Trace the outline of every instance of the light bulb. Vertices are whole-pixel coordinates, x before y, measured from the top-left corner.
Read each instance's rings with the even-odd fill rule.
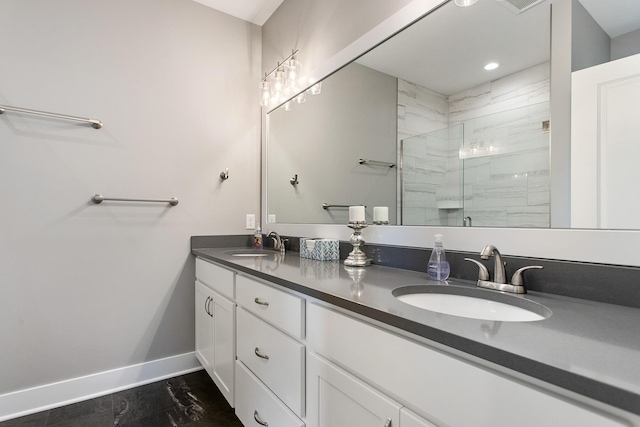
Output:
[[[455,0],[455,4],[458,6],[463,7],[467,7],[472,5],[476,3],[478,1],[476,0]]]

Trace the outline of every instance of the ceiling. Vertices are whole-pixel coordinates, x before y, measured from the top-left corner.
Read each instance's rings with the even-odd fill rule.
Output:
[[[262,26],[281,4],[284,0],[193,0],[199,3],[244,20]]]
[[[451,2],[395,36],[357,60],[363,65],[433,90],[444,95],[452,95],[548,61],[550,57],[550,13],[548,1],[517,15],[493,0],[481,0],[471,7],[461,8]],[[497,62],[501,64],[498,69],[486,71],[482,68],[489,62]]]
[[[599,24],[606,33],[612,38],[614,38],[640,28],[640,0],[579,0],[584,7]]]
[[[640,0],[579,0],[580,2],[609,35],[613,38],[634,30],[640,28]],[[284,0],[194,0],[194,1],[255,24],[262,26]]]
[[[514,13],[495,0],[481,0],[471,7],[461,8],[450,2],[356,61],[366,66],[428,88],[445,95],[452,95],[531,67],[550,60],[550,0],[543,1],[519,14]],[[579,0],[594,18],[612,38],[640,28],[640,0]],[[489,62],[499,62],[500,68],[487,72],[482,68]]]

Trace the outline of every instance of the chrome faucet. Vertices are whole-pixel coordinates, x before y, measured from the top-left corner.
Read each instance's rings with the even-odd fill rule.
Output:
[[[492,254],[495,258],[494,267],[494,282],[502,284],[506,283],[506,276],[505,265],[502,260],[502,257],[499,251],[495,246],[491,245],[486,245],[480,253],[480,257],[485,260],[489,259]]]
[[[277,232],[273,231],[271,231],[268,235],[267,237],[272,239],[274,243],[274,250],[278,250],[282,253],[286,252],[285,251],[285,243],[288,242],[288,239],[282,239]]]
[[[511,284],[506,284],[506,273],[505,264],[499,251],[494,245],[488,245],[483,248],[480,254],[481,259],[489,259],[492,254],[495,258],[494,271],[494,278],[491,282],[488,269],[481,262],[466,257],[464,261],[469,261],[475,263],[479,268],[479,277],[477,282],[477,286],[483,288],[519,294],[527,293],[524,285],[523,272],[530,269],[542,269],[542,266],[527,266],[516,270],[511,279]]]

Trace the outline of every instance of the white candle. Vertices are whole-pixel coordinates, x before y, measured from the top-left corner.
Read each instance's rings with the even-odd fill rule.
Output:
[[[365,220],[365,207],[363,206],[350,206],[349,209],[349,222],[364,222]]]
[[[373,210],[373,221],[376,222],[388,222],[389,220],[388,207],[374,207]]]

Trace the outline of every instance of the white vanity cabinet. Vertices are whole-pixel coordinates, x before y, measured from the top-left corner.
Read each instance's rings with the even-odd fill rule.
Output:
[[[307,360],[307,378],[308,396],[307,427],[332,427],[336,426],[365,427],[437,427],[384,394],[313,352],[309,352]]]
[[[338,426],[361,427],[395,427],[399,425],[401,405],[313,352],[309,352],[307,360],[307,376],[308,398],[307,427],[331,427]]]
[[[195,302],[195,354],[198,359],[231,406],[234,407],[235,401],[234,389],[235,377],[236,343],[236,305],[233,301],[234,283],[235,274],[231,271],[197,258],[196,263]]]
[[[409,409],[414,409],[436,424],[451,427],[488,427],[503,426],[536,427],[542,426],[621,427],[628,424],[595,410],[443,352],[434,348],[382,329],[329,308],[312,303],[307,306],[307,343],[309,350],[309,372],[314,372],[312,353],[319,354],[334,365],[334,371],[338,365],[351,375],[375,386],[381,393],[392,396]],[[345,386],[346,382],[325,381],[320,373],[317,380],[308,376],[309,394],[315,396],[308,401],[309,422],[309,426],[321,426],[316,421],[316,401],[320,403],[319,414],[345,412],[346,404],[333,396],[346,395],[351,401],[354,393],[351,385]],[[431,424],[406,410],[402,411],[400,424],[389,424],[402,427]],[[316,396],[317,383],[321,390],[327,390],[324,395]],[[334,421],[334,425],[351,425],[340,421]],[[384,427],[385,423],[369,425]],[[349,403],[349,410],[356,404]]]
[[[502,368],[387,326],[342,308],[288,290],[284,287],[248,277],[247,273],[232,271],[201,259],[196,259],[196,355],[227,399],[244,426],[315,427],[499,427],[507,426],[530,427],[622,427],[631,425],[607,411],[605,406],[592,407],[578,396],[562,394],[561,390],[547,388],[543,382],[533,383]]]
[[[236,413],[245,426],[257,426],[264,422],[270,425],[305,425],[301,420],[305,414],[305,345],[300,341],[304,339],[305,299],[255,280],[240,275],[236,276],[236,287],[238,307],[237,314],[237,335],[238,387]]]

